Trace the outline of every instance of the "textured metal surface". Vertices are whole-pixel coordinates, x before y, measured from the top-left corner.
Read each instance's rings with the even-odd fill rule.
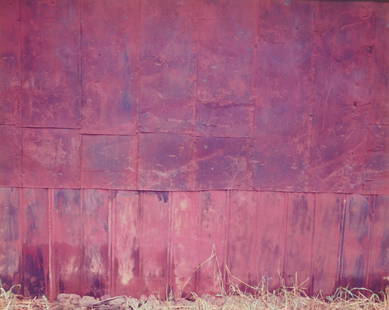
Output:
[[[110,294],[156,294],[163,297],[171,290],[177,295],[186,294],[194,290],[201,293],[218,291],[229,283],[235,283],[237,278],[252,285],[258,284],[264,276],[272,288],[278,285],[281,276],[290,284],[295,276],[312,292],[324,291],[329,294],[337,285],[368,286],[377,290],[381,289],[388,262],[388,228],[387,195],[277,193],[273,192],[239,191],[167,192],[147,192],[85,189],[27,189],[1,188],[1,243],[0,270],[5,285],[21,281],[25,293],[32,295],[47,293],[53,296],[60,292],[75,292],[95,295]]]
[[[83,294],[154,294],[159,295],[216,292],[238,278],[253,285],[266,276],[271,288],[279,285],[280,275],[289,283],[297,276],[313,293],[322,290],[329,294],[337,285],[366,286],[380,290],[388,268],[389,120],[389,26],[389,4],[381,2],[346,1],[206,0],[118,0],[113,2],[85,0],[3,0],[0,7],[0,277],[5,284],[22,283],[24,294],[31,295],[48,294],[53,297],[60,292],[77,292]]]

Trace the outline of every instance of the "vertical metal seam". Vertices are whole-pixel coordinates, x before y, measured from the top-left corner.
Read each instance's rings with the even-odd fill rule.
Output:
[[[175,197],[174,192],[168,192],[168,228],[167,253],[167,257],[166,264],[167,262],[166,289],[166,299],[168,299],[173,290],[174,295],[175,293],[175,286],[173,282],[174,276],[173,274],[174,270],[174,263],[173,242],[174,244],[173,237],[173,225],[174,205],[173,201]]]
[[[115,205],[115,190],[109,190],[108,214],[108,276],[108,289],[105,293],[109,294],[113,294],[114,290],[113,289],[113,261],[112,263],[113,258],[113,254],[114,248],[113,250],[114,230],[114,226],[113,209]]]
[[[24,201],[24,189],[20,187],[19,192],[19,204],[20,210],[19,208],[20,224],[20,241],[19,239],[20,246],[20,259],[19,257],[20,262],[19,271],[19,280],[21,284],[22,288],[22,293],[23,295],[25,291],[25,287],[24,266],[24,247],[25,243],[24,240],[26,233],[26,221]]]
[[[317,198],[317,193],[313,193],[313,207],[312,226],[311,240],[310,249],[310,277],[311,279],[310,284],[308,288],[308,293],[312,294],[314,287],[314,272],[313,268],[314,262],[313,256],[314,252],[313,247],[314,249],[314,243],[316,227],[316,218]]]
[[[369,219],[368,226],[368,238],[367,259],[365,275],[364,283],[365,287],[370,287],[368,286],[370,279],[371,258],[374,257],[374,253],[372,253],[372,247],[375,229],[374,221],[376,212],[376,195],[372,194],[369,198],[371,205],[369,209],[368,215],[369,213],[368,221]]]
[[[80,281],[81,282],[80,289],[82,293],[83,294],[84,294],[84,290],[83,288],[85,284],[85,233],[85,225],[81,225],[81,232],[80,230],[81,236],[81,252]],[[80,189],[80,212],[82,220],[83,221],[85,221],[85,215],[84,204],[85,206],[84,200],[85,196],[84,189]]]
[[[143,192],[138,190],[137,193],[138,193],[137,210],[137,214],[136,212],[138,226],[137,227],[137,234],[139,250],[139,274],[142,278],[143,276],[143,226]]]
[[[285,192],[284,197],[284,204],[286,209],[285,216],[284,238],[284,247],[283,262],[282,273],[281,277],[283,282],[285,282],[282,284],[285,284],[286,278],[287,255],[287,250],[288,232],[288,228],[289,208],[289,203],[290,201],[288,192]]]
[[[257,282],[257,285],[261,285],[262,277],[259,276],[258,270],[260,253],[259,238],[259,232],[258,225],[255,225],[254,246],[254,251],[258,256],[255,262],[256,271],[255,278]],[[256,223],[257,223],[261,222],[259,221],[260,211],[259,213],[260,208],[258,206],[258,200],[259,202],[258,196],[261,195],[261,192],[252,191],[248,192],[254,194],[254,199],[255,215]]]
[[[230,255],[230,240],[231,218],[231,193],[230,189],[225,191],[226,195],[226,201],[225,205],[227,217],[226,219],[225,240],[226,240],[225,253],[223,270],[224,280],[224,285],[226,288],[228,294],[230,282],[229,284],[229,282],[228,271],[230,267],[231,258]]]
[[[200,234],[201,229],[202,231],[202,217],[201,219],[202,206],[200,203],[200,192],[198,191],[193,191],[195,192],[190,192],[186,194],[190,196],[190,207],[193,207],[193,201],[195,201],[194,208],[195,209],[197,209],[195,215],[196,213],[197,218],[196,219],[196,227],[194,232],[196,241],[199,240]],[[201,273],[201,268],[200,268],[196,270],[195,270],[192,276],[193,278],[193,287],[195,292],[198,292],[198,288],[200,287]],[[196,247],[198,246],[196,242],[194,242],[194,246]]]
[[[259,207],[259,203],[262,202],[262,192],[260,191],[253,191],[254,194],[255,192],[255,206],[257,211],[256,212],[256,222],[260,224],[259,217],[260,212],[258,211],[262,208]],[[260,237],[257,228],[258,225],[256,225],[256,232],[257,238],[256,243],[258,244],[258,248],[256,252],[256,253],[258,256],[256,262],[257,266],[257,270],[258,269],[261,256],[261,248],[259,245],[259,239]],[[262,282],[264,278],[263,275],[262,275],[258,273],[257,278],[258,276],[258,285],[262,285],[263,284]]]
[[[48,288],[46,288],[46,292],[51,300],[55,299],[54,293],[55,295],[55,277],[53,265],[53,223],[52,225],[53,217],[54,192],[54,189],[50,188],[49,188],[47,193],[48,195],[48,257]]]
[[[339,240],[338,255],[337,276],[337,282],[336,286],[340,286],[344,276],[343,272],[345,271],[343,270],[344,264],[344,241],[345,237],[346,215],[348,205],[347,198],[347,197],[344,193],[343,195],[341,209],[341,219],[339,232],[340,236]]]

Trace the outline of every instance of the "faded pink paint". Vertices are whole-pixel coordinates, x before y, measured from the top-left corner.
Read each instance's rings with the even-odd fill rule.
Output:
[[[271,288],[277,287],[281,276],[290,284],[296,274],[312,294],[321,290],[329,294],[337,285],[366,286],[378,291],[383,287],[382,277],[388,268],[389,172],[389,88],[387,74],[389,70],[389,4],[384,2],[336,1],[226,0],[119,0],[111,2],[85,0],[29,1],[8,0],[1,4],[0,75],[0,164],[0,277],[6,287],[20,282],[26,295],[48,294],[52,298],[62,292],[98,295],[111,294],[154,294],[160,296],[216,292],[239,279],[255,286],[264,278]]]

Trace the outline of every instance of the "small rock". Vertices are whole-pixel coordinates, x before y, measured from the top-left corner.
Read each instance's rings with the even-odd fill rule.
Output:
[[[152,295],[150,296],[149,296],[145,304],[146,304],[148,308],[153,309],[157,309],[159,307],[160,303],[158,299],[153,295]]]
[[[100,305],[121,305],[126,303],[127,299],[125,296],[119,296],[117,297],[109,298],[101,301],[96,304]]]
[[[66,294],[62,293],[57,296],[57,301],[62,304],[70,303],[73,304],[78,304],[78,303],[81,298],[79,295],[75,294]]]
[[[139,302],[142,304],[146,302],[147,300],[147,296],[143,295],[141,295],[140,299],[139,297]]]
[[[91,296],[84,296],[80,299],[79,304],[82,307],[89,307],[98,302],[100,302],[97,299]]]
[[[127,299],[127,303],[131,308],[132,309],[138,309],[139,307],[139,300],[135,299],[137,298],[130,297],[128,298]]]
[[[75,306],[80,304],[81,297],[79,295],[73,294],[72,295],[69,301],[70,304]]]

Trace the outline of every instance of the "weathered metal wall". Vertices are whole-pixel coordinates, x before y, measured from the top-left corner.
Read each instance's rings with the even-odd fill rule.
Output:
[[[0,276],[5,285],[22,282],[25,294],[36,295],[45,293],[53,297],[60,292],[76,292],[82,294],[156,294],[218,291],[221,278],[226,285],[236,277],[253,285],[263,277],[269,278],[270,286],[277,286],[281,275],[289,283],[297,276],[313,293],[323,289],[328,294],[337,285],[366,286],[377,290],[383,287],[382,276],[389,275],[389,108],[389,4],[378,2],[361,2],[254,0],[114,0],[1,0],[0,5]]]

